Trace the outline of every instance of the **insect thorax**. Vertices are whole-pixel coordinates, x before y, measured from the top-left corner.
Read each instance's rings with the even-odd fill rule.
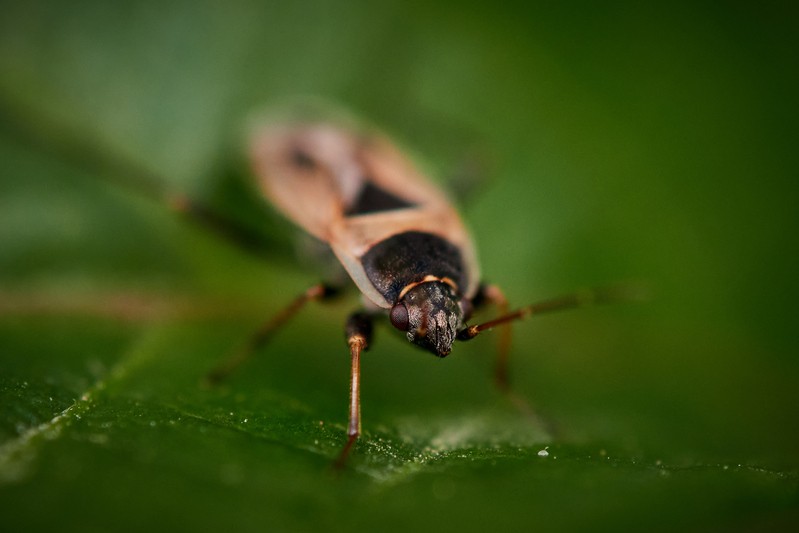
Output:
[[[411,284],[419,282],[430,276],[441,279],[449,279],[457,291],[468,285],[467,275],[459,249],[447,240],[430,233],[409,231],[397,234],[377,243],[363,255],[361,261],[368,279],[387,301],[393,303],[397,302],[403,290]]]

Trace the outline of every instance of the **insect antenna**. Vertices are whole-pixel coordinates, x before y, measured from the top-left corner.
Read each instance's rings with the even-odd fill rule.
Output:
[[[542,301],[523,307],[483,323],[467,327],[458,333],[457,338],[462,341],[469,340],[483,332],[504,324],[523,319],[529,316],[594,305],[631,301],[639,301],[646,298],[646,288],[640,285],[624,284],[584,290]]]

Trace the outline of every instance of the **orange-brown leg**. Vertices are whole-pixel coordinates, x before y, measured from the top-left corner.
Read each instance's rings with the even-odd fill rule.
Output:
[[[494,379],[497,386],[504,391],[509,390],[509,376],[508,372],[509,356],[512,334],[510,323],[505,323],[500,326],[497,348],[497,353],[494,370]],[[489,303],[495,306],[500,316],[507,314],[508,310],[508,301],[504,294],[498,286],[494,285],[485,285],[481,287],[477,300],[480,304]]]
[[[483,323],[466,327],[458,333],[458,339],[462,341],[471,340],[484,332],[530,316],[586,306],[590,305],[647,299],[648,290],[645,285],[629,283],[595,288],[541,301],[509,312],[505,311],[498,317]],[[553,431],[552,425],[539,417],[525,399],[517,395],[510,389],[507,370],[508,362],[509,335],[506,340],[500,339],[500,347],[497,360],[495,377],[498,385],[518,408],[530,417]],[[500,306],[508,305],[501,292],[490,286],[483,286],[473,300],[476,307],[487,301],[493,302]]]
[[[272,317],[267,321],[245,342],[234,350],[206,376],[206,382],[211,385],[216,385],[223,381],[234,371],[249,359],[256,351],[267,343],[278,329],[285,324],[293,317],[309,302],[322,300],[330,298],[337,294],[337,290],[324,284],[317,284],[306,290],[276,315]]]
[[[360,356],[362,352],[368,349],[372,331],[372,319],[367,313],[359,312],[352,315],[347,322],[346,331],[351,358],[351,372],[349,406],[349,420],[347,432],[347,440],[334,465],[336,469],[341,469],[345,466],[347,459],[361,432],[360,376]]]
[[[533,421],[537,425],[550,426],[547,422],[540,417],[532,406],[525,398],[514,391],[511,387],[509,376],[509,359],[512,336],[511,321],[505,321],[497,325],[499,333],[494,371],[494,381],[496,385],[518,410]],[[477,299],[481,304],[489,303],[495,306],[500,316],[507,316],[509,308],[508,301],[501,289],[495,285],[483,285]]]

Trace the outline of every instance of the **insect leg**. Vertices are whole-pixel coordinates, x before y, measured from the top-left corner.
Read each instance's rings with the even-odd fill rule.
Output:
[[[256,351],[270,340],[275,332],[295,315],[309,302],[329,299],[338,294],[339,290],[333,287],[320,283],[309,288],[296,298],[276,315],[272,317],[267,321],[246,341],[232,352],[206,376],[206,383],[212,385],[218,384],[225,379],[235,370],[252,356]]]
[[[518,410],[530,419],[538,426],[550,427],[549,422],[540,416],[527,400],[512,389],[510,385],[509,374],[509,359],[511,339],[511,320],[499,324],[500,328],[494,372],[494,381],[496,385]],[[499,312],[500,316],[508,315],[508,301],[499,287],[495,285],[481,285],[481,286],[474,300],[475,307],[479,307],[489,303],[495,306]]]
[[[592,305],[645,299],[647,292],[646,287],[634,284],[618,285],[591,289],[566,295],[535,303],[510,312],[503,311],[499,317],[481,324],[470,326],[458,333],[458,339],[462,341],[471,339],[482,333],[495,327],[505,326],[512,322],[529,316]],[[511,389],[507,377],[508,352],[503,352],[503,342],[500,338],[500,351],[497,362],[496,375],[497,384],[520,411],[524,413],[538,424],[549,428],[551,432],[555,430],[548,421],[540,417],[526,400]],[[486,300],[491,301],[491,295],[488,288],[481,289],[475,299],[475,305],[479,305]]]
[[[349,317],[346,327],[346,334],[351,356],[351,370],[349,412],[349,420],[347,432],[348,438],[334,465],[338,470],[344,466],[351,451],[361,432],[360,383],[360,356],[362,352],[368,349],[372,333],[372,316],[364,312],[357,312]]]
[[[273,253],[276,245],[287,249],[289,245],[274,232],[262,228],[274,224],[270,217],[260,217],[261,206],[256,192],[247,179],[248,173],[234,157],[220,158],[209,171],[215,178],[213,196],[202,200],[192,199],[185,194],[170,190],[166,177],[148,166],[115,149],[89,131],[78,129],[66,122],[39,112],[21,101],[2,95],[0,99],[0,123],[7,127],[14,137],[34,149],[59,159],[63,162],[101,181],[106,182],[163,206],[185,219],[217,233],[245,250],[256,254]]]
[[[511,338],[511,331],[510,322],[502,325],[499,335],[497,350],[497,356],[495,364],[495,382],[500,389],[505,390],[509,389],[508,366]],[[488,303],[495,306],[501,316],[508,314],[508,301],[501,289],[497,286],[492,284],[490,285],[481,285],[478,292],[473,301],[476,307],[480,307]]]

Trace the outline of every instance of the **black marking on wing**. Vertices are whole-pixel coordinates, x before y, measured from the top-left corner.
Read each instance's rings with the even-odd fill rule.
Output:
[[[353,205],[349,207],[345,213],[347,216],[351,216],[376,213],[406,208],[415,207],[416,205],[393,194],[379,187],[370,181],[366,181],[364,186],[360,191]]]
[[[299,169],[306,170],[313,170],[317,168],[317,163],[314,158],[301,148],[294,148],[290,153],[290,160],[293,166]]]
[[[409,231],[395,235],[376,244],[364,254],[361,260],[367,277],[379,292],[390,302],[395,303],[402,289],[410,283],[422,280],[427,275],[450,278],[461,288],[468,286],[467,275],[459,249],[447,240],[433,234],[413,231]]]

